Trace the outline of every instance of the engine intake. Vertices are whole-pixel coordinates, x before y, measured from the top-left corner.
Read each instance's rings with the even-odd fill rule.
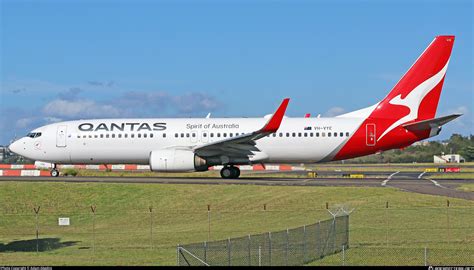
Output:
[[[206,160],[198,156],[191,151],[187,150],[173,149],[168,150],[155,150],[150,153],[150,167],[152,171],[171,172],[179,172],[202,171],[208,171],[208,166]]]

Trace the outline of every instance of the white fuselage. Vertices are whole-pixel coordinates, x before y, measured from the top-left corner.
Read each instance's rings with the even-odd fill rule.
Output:
[[[47,125],[34,130],[33,133],[41,132],[41,136],[35,138],[25,137],[16,142],[14,151],[30,159],[63,164],[75,163],[94,164],[149,164],[150,153],[156,150],[174,148],[190,149],[194,147],[257,130],[265,124],[268,119],[264,118],[228,118],[200,119],[188,118],[178,119],[103,119],[68,121]],[[267,136],[256,141],[256,147],[261,151],[255,153],[253,160],[268,163],[295,162],[302,162],[311,163],[325,161],[358,129],[364,118],[289,118],[285,117],[276,133]]]

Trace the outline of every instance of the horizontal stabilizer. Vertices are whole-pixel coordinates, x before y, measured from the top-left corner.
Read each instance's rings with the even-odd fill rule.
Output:
[[[452,114],[452,115],[436,118],[425,120],[415,122],[403,125],[404,128],[411,131],[416,131],[425,130],[433,128],[439,127],[457,118],[463,114]]]

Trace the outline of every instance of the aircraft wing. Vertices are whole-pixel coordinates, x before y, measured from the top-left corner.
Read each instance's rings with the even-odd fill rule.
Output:
[[[214,142],[197,146],[193,150],[198,156],[206,157],[222,155],[236,157],[247,157],[255,154],[251,151],[260,151],[255,145],[257,140],[277,131],[281,123],[290,99],[286,97],[282,102],[280,106],[264,126],[259,130],[249,133],[237,136]]]
[[[452,115],[435,118],[432,119],[419,121],[403,125],[404,128],[411,131],[427,130],[428,129],[439,127],[457,118],[463,114],[452,114]]]

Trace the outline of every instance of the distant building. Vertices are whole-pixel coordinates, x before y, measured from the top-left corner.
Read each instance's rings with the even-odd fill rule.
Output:
[[[6,147],[2,146],[0,146],[0,162],[3,161],[6,156]]]
[[[430,141],[419,141],[412,144],[414,146],[428,146],[430,145]]]
[[[437,156],[439,155],[434,155],[434,163],[464,163],[465,161],[465,160],[461,155],[457,154],[449,154],[447,155],[443,155]]]

